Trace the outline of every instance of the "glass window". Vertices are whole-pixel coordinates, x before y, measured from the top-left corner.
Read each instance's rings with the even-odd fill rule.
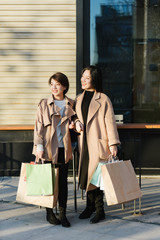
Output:
[[[90,64],[98,65],[103,70],[103,90],[111,99],[116,114],[123,114],[124,123],[137,122],[143,122],[156,123],[160,122],[160,0],[146,0],[142,1],[134,0],[90,0]]]

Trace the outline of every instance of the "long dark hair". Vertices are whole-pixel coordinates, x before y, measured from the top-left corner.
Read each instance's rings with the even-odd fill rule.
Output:
[[[102,92],[102,73],[100,69],[96,66],[91,65],[89,66],[84,68],[81,73],[82,75],[84,72],[84,71],[88,70],[90,71],[91,79],[91,83],[93,88],[98,92]]]
[[[67,87],[66,88],[63,93],[65,95],[68,91],[69,87],[69,83],[68,79],[66,75],[60,72],[58,72],[54,74],[49,78],[48,82],[49,86],[51,84],[51,80],[53,79],[60,83],[63,87]]]

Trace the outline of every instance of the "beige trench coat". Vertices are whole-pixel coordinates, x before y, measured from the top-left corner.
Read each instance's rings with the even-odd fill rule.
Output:
[[[75,111],[73,109],[74,102],[73,100],[66,97],[66,107],[64,117],[61,117],[59,112],[60,108],[55,105],[54,100],[52,94],[48,99],[42,99],[38,105],[36,121],[34,131],[34,141],[33,154],[36,155],[36,152],[37,144],[42,144],[44,148],[44,159],[48,161],[52,161],[55,165],[57,163],[58,157],[58,145],[57,130],[57,126],[60,120],[61,119],[61,129],[65,151],[65,161],[66,163],[70,160],[72,159],[72,150],[70,133],[69,129],[69,125],[71,121],[71,117],[75,115]]]
[[[86,191],[93,189],[91,188],[90,182],[95,171],[99,161],[105,161],[108,157],[110,153],[109,146],[116,145],[120,144],[119,138],[112,105],[110,100],[104,93],[95,92],[89,106],[87,121],[86,126],[86,133],[88,148],[89,155],[88,178]],[[78,119],[83,123],[83,119],[82,115],[81,106],[85,90],[84,92],[77,97],[76,102],[76,107],[75,107]],[[79,164],[79,174],[80,172],[81,165],[83,153],[83,131],[79,136],[79,149],[80,153]]]

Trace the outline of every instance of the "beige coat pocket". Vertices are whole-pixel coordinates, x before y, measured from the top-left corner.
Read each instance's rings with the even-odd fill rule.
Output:
[[[98,138],[98,143],[99,155],[100,159],[107,160],[110,154],[108,147],[107,140],[99,139]]]

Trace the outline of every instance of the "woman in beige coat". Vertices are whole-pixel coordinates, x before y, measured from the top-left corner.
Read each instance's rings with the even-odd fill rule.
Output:
[[[111,153],[115,157],[117,153],[117,145],[120,144],[119,138],[115,121],[112,105],[110,99],[106,95],[102,93],[101,89],[102,77],[101,72],[98,68],[94,66],[90,66],[82,70],[81,82],[83,93],[78,96],[76,100],[76,105],[75,107],[78,119],[75,122],[76,131],[80,133],[79,138],[79,148],[80,152],[79,167],[79,185],[81,189],[85,189],[87,193],[87,198],[86,207],[84,211],[80,214],[79,218],[82,219],[89,218],[96,209],[96,215],[89,221],[92,223],[96,223],[105,218],[103,198],[103,192],[98,188],[90,183],[94,173],[100,161],[104,161],[108,158]]]
[[[67,181],[68,171],[68,163],[71,158],[72,160],[72,153],[71,138],[69,128],[71,122],[71,118],[76,114],[73,109],[74,101],[68,98],[65,94],[67,93],[69,86],[68,78],[62,73],[58,72],[50,77],[49,82],[50,87],[52,95],[50,95],[48,99],[42,99],[38,105],[36,122],[34,132],[34,143],[33,154],[35,154],[38,162],[39,159],[43,159],[47,162],[52,162],[59,170],[58,190],[59,212],[60,212],[58,220],[53,212],[53,209],[47,208],[47,213],[46,218],[49,223],[57,225],[61,223],[65,227],[70,227],[70,223],[66,217],[67,197],[68,193]]]

